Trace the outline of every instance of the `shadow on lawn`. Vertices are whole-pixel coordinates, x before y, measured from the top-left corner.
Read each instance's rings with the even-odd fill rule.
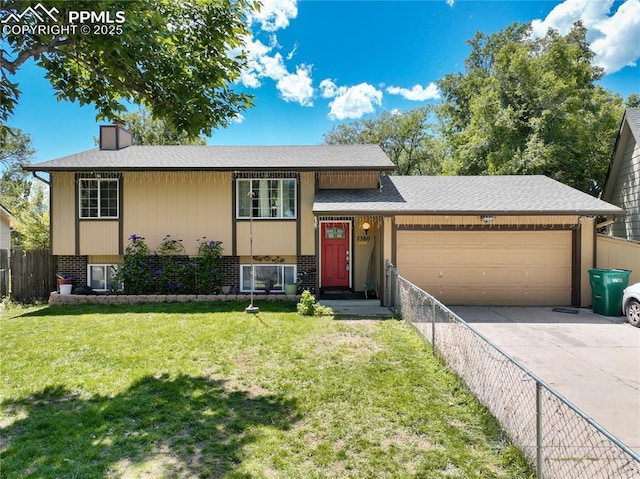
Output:
[[[24,317],[63,316],[85,314],[111,314],[134,313],[166,313],[170,314],[179,313],[190,314],[224,312],[229,313],[235,312],[245,314],[245,308],[249,305],[249,301],[216,301],[212,302],[177,302],[122,304],[95,304],[73,305],[59,305],[49,306],[33,311],[26,312],[18,316]],[[255,301],[255,305],[259,307],[261,312],[287,313],[296,311],[296,303],[285,301]]]
[[[175,378],[161,377],[145,377],[118,396],[81,399],[62,387],[53,387],[24,399],[3,403],[15,421],[2,430],[0,476],[4,478],[40,477],[72,477],[93,478],[130,476],[153,477],[221,477],[231,473],[230,477],[243,478],[248,476],[235,471],[242,462],[246,447],[260,438],[264,428],[285,430],[296,420],[295,403],[276,396],[257,396],[230,388],[225,381],[211,380],[201,377],[179,376]]]

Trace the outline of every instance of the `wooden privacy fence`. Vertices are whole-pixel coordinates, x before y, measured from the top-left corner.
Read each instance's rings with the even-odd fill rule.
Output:
[[[640,281],[640,242],[617,238],[604,235],[598,234],[596,239],[597,255],[597,268],[614,269],[624,269],[632,271],[629,278],[629,285]]]
[[[43,249],[39,250],[32,250],[25,252],[21,250],[12,250],[10,258],[11,282],[11,290],[10,295],[13,300],[26,303],[38,300],[48,300],[51,291],[56,290],[57,285],[55,276],[57,268],[57,263],[56,258],[51,255],[49,249]]]
[[[9,250],[0,250],[0,298],[8,295],[9,289]]]

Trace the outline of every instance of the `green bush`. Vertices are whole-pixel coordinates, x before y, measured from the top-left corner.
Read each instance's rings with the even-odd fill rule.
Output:
[[[128,294],[146,294],[150,293],[167,294],[215,294],[220,292],[223,278],[221,265],[222,241],[208,241],[204,238],[198,240],[198,256],[191,258],[187,256],[181,239],[174,239],[170,235],[166,235],[158,247],[153,253],[144,242],[145,238],[134,234],[129,237],[130,242],[125,251],[124,260],[117,273],[117,281],[124,285],[124,291]]]
[[[302,294],[298,304],[297,305],[297,311],[300,315],[307,316],[333,316],[333,310],[329,307],[328,307],[316,302],[315,296],[311,294],[309,290],[305,290]]]
[[[152,292],[153,288],[153,278],[149,263],[150,250],[144,242],[145,238],[134,234],[129,237],[130,242],[125,251],[123,263],[119,269],[117,274],[117,278],[124,286],[125,293],[130,294],[144,294]]]

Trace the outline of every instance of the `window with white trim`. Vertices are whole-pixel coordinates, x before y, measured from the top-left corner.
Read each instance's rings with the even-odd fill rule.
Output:
[[[255,287],[254,291],[260,292],[268,290],[272,292],[285,292],[284,288],[285,284],[296,284],[296,274],[297,266],[284,264],[258,264],[253,266],[255,271]],[[244,264],[240,266],[240,280],[242,292],[251,292],[251,265]]]
[[[119,179],[105,179],[83,178],[79,180],[79,199],[80,203],[79,208],[80,214],[80,218],[118,218],[119,214]]]
[[[118,269],[118,264],[87,264],[87,282],[89,287],[96,291],[121,291],[123,288],[122,284],[117,280],[116,276]]]
[[[256,218],[283,219],[296,218],[297,214],[296,191],[296,179],[292,178],[282,179],[237,179],[237,205],[236,218],[243,219]],[[253,189],[253,201],[248,195]]]

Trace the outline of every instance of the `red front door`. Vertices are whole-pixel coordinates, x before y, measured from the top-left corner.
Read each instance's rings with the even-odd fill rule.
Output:
[[[350,222],[321,222],[321,287],[341,287],[348,288],[350,285]]]

